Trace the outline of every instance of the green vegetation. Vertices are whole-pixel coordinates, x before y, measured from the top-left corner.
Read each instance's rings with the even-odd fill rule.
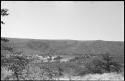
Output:
[[[82,71],[84,72],[80,72],[79,75],[92,74],[101,74],[105,73],[118,72],[116,73],[122,72],[121,69],[121,67],[123,67],[121,64],[114,60],[113,56],[109,55],[111,54],[105,53],[107,54],[102,54],[99,56],[97,56],[91,59],[91,60],[84,64],[85,66],[85,70]]]
[[[76,49],[78,49],[76,47],[72,45],[67,45],[70,46],[65,49],[66,48],[61,47],[61,49],[59,49],[59,46],[62,46],[57,43],[58,45],[55,45],[49,41],[50,42],[45,42],[43,39],[44,43],[38,42],[41,43],[35,45],[36,41],[35,43],[30,45],[31,41],[35,41],[33,40],[24,40],[26,41],[19,39],[9,39],[5,38],[9,41],[3,42],[5,41],[1,41],[1,65],[3,68],[7,68],[12,71],[13,71],[13,74],[12,73],[11,77],[13,76],[13,79],[18,80],[54,80],[59,78],[60,77],[68,75],[73,76],[83,76],[89,74],[99,74],[115,72],[119,73],[123,67],[122,65],[124,61],[120,61],[123,59],[124,55],[120,52],[117,49],[117,52],[121,53],[120,55],[122,55],[120,59],[119,57],[120,56],[112,53],[114,53],[109,48],[110,52],[106,52],[98,53],[98,50],[97,53],[98,54],[88,52],[87,54],[81,53],[81,51],[77,51]],[[118,43],[120,44],[114,43],[112,43],[117,45],[111,45],[114,46],[119,46],[119,50],[122,50],[123,44],[122,45],[119,41]],[[45,59],[47,56],[47,62],[42,61],[43,59],[37,56],[43,56]],[[61,60],[69,58],[69,60],[64,62],[61,62]],[[53,57],[53,56],[57,56],[52,60],[56,60],[52,62],[51,61]],[[91,42],[90,46],[95,44],[95,42]],[[73,50],[71,50],[75,48],[76,51]],[[37,45],[40,47],[38,48],[37,49]],[[69,50],[71,53],[68,54]],[[16,40],[20,40],[21,41],[16,41]],[[93,50],[94,49],[96,50],[94,46]],[[56,47],[58,46],[58,50]],[[89,47],[88,49],[91,51]],[[87,42],[83,42],[84,44],[85,43]],[[101,41],[102,43],[104,42],[102,41]],[[82,42],[80,42],[78,43],[82,43]],[[80,48],[81,46],[81,44],[80,44]],[[10,77],[10,76],[11,75],[7,76]],[[96,44],[97,46],[97,41]],[[48,43],[47,45],[45,44]],[[116,47],[111,47],[114,48]],[[44,49],[43,51],[41,50]],[[8,79],[10,78],[5,78]],[[43,47],[42,45],[43,43]],[[45,45],[45,49],[44,47]]]

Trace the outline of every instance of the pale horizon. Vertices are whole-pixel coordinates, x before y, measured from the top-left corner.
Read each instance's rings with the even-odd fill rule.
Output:
[[[3,37],[16,38],[36,39],[47,39],[56,40],[54,39],[63,40],[67,39],[70,40],[96,40],[115,41],[124,41],[124,2],[122,1],[102,1],[104,2],[94,1],[55,1],[9,1],[2,1],[1,5],[3,5],[0,7],[9,9],[9,14],[4,20],[6,25],[2,25],[1,32],[1,36]]]

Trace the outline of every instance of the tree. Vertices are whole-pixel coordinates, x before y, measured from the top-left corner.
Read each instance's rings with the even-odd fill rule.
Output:
[[[7,67],[8,69],[13,71],[14,72],[14,76],[16,76],[17,80],[19,80],[19,76],[20,76],[22,71],[24,71],[22,70],[26,68],[25,67],[28,63],[29,62],[27,58],[23,56],[12,56],[8,58],[4,58],[2,61],[3,65],[2,63],[2,67]]]
[[[59,76],[62,76],[64,71],[62,68],[58,67]]]
[[[115,58],[108,53],[104,53],[106,54],[100,54],[100,55],[93,58],[87,63],[85,65],[85,69],[84,67],[85,71],[84,69],[83,71],[78,74],[81,75],[82,75],[90,73],[93,74],[97,73],[100,74],[104,73],[117,72],[121,72],[122,65],[115,60],[114,61]]]
[[[64,57],[58,56],[55,58],[53,59],[56,60],[57,62],[61,62],[59,61]]]
[[[9,9],[3,9],[5,8],[1,9],[1,15],[2,17],[7,16],[9,15],[8,10]],[[10,40],[3,38],[1,38],[1,41],[8,42]],[[1,20],[1,24],[5,24],[4,21]]]
[[[100,72],[103,71],[110,73],[111,72],[120,72],[121,70],[121,64],[119,63],[115,60],[114,61],[115,58],[111,55],[108,53],[104,53],[106,54],[102,54],[99,61],[99,59],[94,59],[92,63],[95,65],[96,65],[95,68],[97,68],[97,66],[100,68]]]
[[[107,71],[105,72],[115,72],[113,71],[117,72],[120,72],[121,70],[122,65],[115,60],[114,61],[115,58],[108,53],[104,54],[102,54],[102,57],[103,63],[105,67],[103,68]]]
[[[1,15],[2,17],[7,16],[9,15],[8,10],[9,9],[1,9]],[[5,24],[2,20],[1,23],[1,24]]]

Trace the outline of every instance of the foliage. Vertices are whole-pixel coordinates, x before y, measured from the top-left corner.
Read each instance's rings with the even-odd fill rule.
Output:
[[[114,56],[113,58],[110,54],[106,53],[107,54],[102,54],[99,56],[94,57],[92,60],[89,60],[91,61],[85,64],[85,69],[80,73],[78,74],[80,75],[89,74],[93,74],[97,73],[100,74],[105,73],[116,72],[120,72],[121,70],[121,66],[122,68],[121,64],[114,60]]]
[[[64,57],[58,56],[53,59],[55,60],[59,62],[60,62],[60,60]]]
[[[7,13],[8,9],[1,9],[1,16],[6,16],[10,14]]]
[[[2,17],[7,16],[9,15],[8,10],[9,9],[1,9],[1,15]],[[1,41],[8,42],[9,40],[5,38],[1,38]],[[1,19],[1,24],[6,24],[2,21]]]
[[[104,60],[103,64],[104,64],[105,67],[103,68],[107,71],[105,72],[120,72],[121,70],[122,65],[118,62],[115,60],[115,58],[108,53],[104,54],[102,54],[102,60]]]
[[[92,56],[88,54],[85,54],[81,56],[77,56],[69,60],[69,62],[74,63],[80,64],[84,64],[89,61],[92,57]]]
[[[9,40],[5,38],[1,38],[1,41],[8,42],[9,42]]]
[[[9,15],[8,10],[9,9],[1,9],[1,15],[2,17],[5,16]],[[1,23],[1,24],[5,24],[2,20]]]
[[[54,77],[55,79],[58,74],[59,76],[59,72],[57,70],[53,70],[52,67],[51,69],[49,65],[47,66],[42,66],[44,65],[40,66],[40,64],[34,63],[36,64],[32,63],[29,63],[23,71],[22,74],[23,80],[54,80]],[[62,71],[62,70],[61,69],[61,71]]]
[[[28,61],[25,57],[21,56],[12,56],[8,58],[3,58],[2,61],[2,65],[3,67],[7,67],[8,69],[13,71],[14,72],[14,76],[16,76],[17,80],[19,80],[19,76],[20,76],[23,69],[25,68],[26,64],[28,64]]]

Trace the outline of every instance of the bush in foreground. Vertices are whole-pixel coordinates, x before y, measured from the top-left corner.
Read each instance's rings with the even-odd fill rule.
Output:
[[[99,56],[93,57],[93,58],[92,60],[91,58],[89,62],[85,64],[85,67],[83,71],[78,74],[81,75],[81,76],[87,74],[99,74],[106,73],[117,72],[117,73],[121,72],[122,65],[113,59],[115,58],[110,55],[111,54],[105,53],[107,54],[103,54]]]

